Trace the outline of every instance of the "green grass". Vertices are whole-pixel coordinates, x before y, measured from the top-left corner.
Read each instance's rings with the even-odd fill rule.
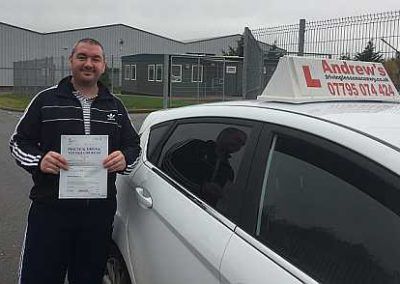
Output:
[[[159,97],[146,96],[142,95],[117,95],[124,103],[126,107],[129,111],[142,110],[150,110],[150,111],[164,108],[163,107],[163,98]],[[29,103],[33,96],[20,94],[4,93],[6,94],[0,94],[0,108],[21,111],[23,111]],[[174,99],[171,103],[171,107],[177,107],[184,106],[197,103],[197,101],[190,98],[185,99]]]
[[[29,95],[28,95],[5,93],[6,94],[0,94],[0,107],[8,109],[24,110],[29,103],[33,97]]]
[[[159,97],[146,96],[142,95],[118,95],[119,98],[123,101],[125,105],[128,110],[143,109],[161,109],[163,106],[163,98]],[[184,106],[197,103],[198,102],[194,100],[189,98],[187,99],[173,99],[172,103],[172,107],[177,107]]]

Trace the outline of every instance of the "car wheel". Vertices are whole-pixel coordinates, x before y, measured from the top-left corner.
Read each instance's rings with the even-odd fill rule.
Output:
[[[113,243],[112,243],[109,254],[107,259],[105,271],[103,278],[103,284],[131,284],[130,278],[126,266],[125,262],[117,246]]]

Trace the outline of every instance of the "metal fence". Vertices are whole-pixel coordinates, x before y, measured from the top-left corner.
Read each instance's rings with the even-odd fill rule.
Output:
[[[13,86],[12,90],[14,93],[25,94],[34,94],[41,90],[57,84],[61,79],[70,74],[69,62],[68,57],[60,56],[62,57],[52,57],[38,58],[14,62],[12,67],[0,67],[0,71],[9,73],[13,80]],[[119,91],[121,86],[121,81],[120,66],[116,62],[120,63],[120,59],[114,61],[114,57],[112,56],[106,61],[108,62],[107,79],[109,86],[112,90]]]
[[[246,28],[243,37],[244,46],[243,63],[239,66],[231,63],[229,58],[206,56],[201,57],[193,55],[195,62],[185,62],[182,56],[172,56],[170,61],[160,63],[170,67],[163,68],[164,80],[168,82],[168,86],[163,86],[159,95],[168,95],[171,102],[185,95],[199,102],[214,100],[249,98],[254,98],[261,93],[274,71],[280,56],[284,54],[293,54],[303,56],[323,57],[336,59],[345,56],[352,59],[357,53],[363,51],[368,41],[372,40],[377,51],[383,54],[385,59],[394,58],[400,58],[399,48],[400,40],[400,11],[388,12],[327,20],[308,22],[302,18],[297,24],[255,29]],[[0,66],[0,71],[7,75],[13,82],[14,92],[29,93],[34,93],[39,90],[56,84],[63,77],[69,74],[68,56],[31,59],[26,59],[13,63],[13,66]],[[116,93],[123,90],[123,80],[122,59],[120,55],[116,56],[111,55],[107,58],[108,66],[108,78],[111,90]],[[143,85],[149,84],[147,68],[142,78],[134,78]],[[399,77],[398,83],[400,84],[400,64],[391,62]],[[181,76],[180,82],[175,75]],[[156,64],[154,72],[158,72]]]
[[[400,11],[395,11],[334,19],[318,21],[307,22],[303,19],[299,20],[299,24],[279,26],[275,27],[254,29],[250,30],[254,36],[258,41],[270,44],[275,44],[279,47],[284,49],[290,54],[307,55],[312,56],[338,58],[345,55],[351,58],[356,54],[365,48],[369,40],[373,40],[376,50],[382,53],[385,58],[395,57],[399,53],[394,50],[399,48],[400,38]]]
[[[169,62],[169,86],[170,105],[174,107],[174,101],[178,101],[183,98],[190,99],[199,102],[221,101],[228,100],[241,99],[242,91],[242,73],[243,59],[239,57],[234,57],[191,55],[171,55]]]
[[[286,54],[292,55],[318,57],[337,59],[354,59],[354,56],[364,50],[369,41],[373,42],[376,52],[381,53],[386,60],[396,58],[396,62],[388,62],[392,65],[393,73],[389,72],[395,84],[399,86],[400,80],[400,55],[399,51],[400,35],[400,11],[387,12],[326,20],[308,22],[303,18],[297,24],[255,29],[250,30],[246,29],[244,35],[245,40],[244,51],[245,55],[243,93],[244,98],[254,98],[262,92],[270,76],[265,80],[260,79],[265,71],[265,60],[273,61],[277,54],[271,54],[271,45],[281,49],[279,56]],[[269,72],[274,70],[273,64]],[[259,54],[262,49],[262,55]]]

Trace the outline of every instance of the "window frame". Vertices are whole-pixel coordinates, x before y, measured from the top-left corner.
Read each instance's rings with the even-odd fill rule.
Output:
[[[156,81],[155,80],[155,64],[148,64],[147,67],[147,81],[152,82]],[[150,79],[151,70],[152,68],[152,73],[153,77],[151,78]]]
[[[226,74],[236,74],[237,72],[237,66],[235,65],[227,65],[226,68]]]
[[[386,181],[394,187],[399,187],[399,178],[396,173],[395,173],[367,157],[335,142],[323,137],[297,129],[264,122],[260,137],[260,141],[255,152],[262,153],[261,155],[256,155],[256,158],[253,163],[251,172],[253,173],[250,178],[251,196],[248,201],[247,212],[247,218],[246,223],[248,224],[245,229],[246,232],[254,236],[256,228],[256,222],[258,210],[260,202],[262,186],[264,181],[265,171],[273,142],[274,135],[283,135],[300,139],[308,143],[316,145],[321,148],[332,152],[343,157],[345,157],[356,165],[374,172],[377,177]],[[254,204],[258,209],[254,210]]]
[[[137,69],[136,64],[132,64],[130,65],[131,73],[130,71],[131,75],[130,80],[136,80],[136,71]],[[134,73],[133,71],[134,69]]]
[[[322,149],[326,150],[345,158],[356,166],[374,173],[376,177],[383,180],[392,187],[400,189],[400,179],[398,175],[390,170],[370,159],[355,151],[328,139],[320,136],[297,129],[264,122],[256,152],[261,154],[255,156],[250,172],[248,187],[247,189],[248,193],[244,206],[242,217],[242,227],[243,233],[240,234],[244,236],[248,235],[247,241],[255,244],[260,247],[259,250],[262,251],[273,252],[273,258],[284,259],[285,267],[289,264],[288,269],[294,267],[290,260],[286,260],[283,256],[273,251],[264,243],[256,235],[258,216],[260,208],[262,204],[262,196],[263,184],[266,176],[268,176],[266,170],[272,149],[275,135],[287,136],[302,140],[310,144],[316,145]],[[375,200],[375,198],[367,193],[362,191]]]
[[[185,118],[164,122],[151,126],[148,139],[150,139],[152,129],[167,126],[168,128],[163,138],[159,142],[160,147],[156,150],[153,156],[154,161],[150,161],[150,157],[151,153],[146,152],[146,159],[148,163],[150,163],[154,172],[167,182],[173,186],[179,191],[204,209],[208,208],[214,212],[218,212],[204,201],[195,195],[188,189],[184,187],[166,173],[158,166],[160,157],[165,145],[176,130],[178,126],[188,124],[208,123],[221,124],[226,124],[230,126],[239,126],[252,128],[250,136],[247,140],[249,143],[243,156],[239,169],[238,176],[239,177],[237,181],[238,187],[243,188],[242,194],[246,194],[247,190],[247,185],[249,181],[250,171],[252,161],[256,156],[256,150],[262,127],[262,122],[247,119],[239,118],[213,117],[203,117],[199,118]],[[241,213],[238,220],[229,220],[240,226],[243,214]],[[148,140],[147,145],[151,142]],[[226,219],[227,217],[221,214]]]
[[[171,67],[171,82],[174,83],[178,83],[182,82],[182,64],[172,64]],[[174,76],[172,72],[172,69],[175,65],[175,67],[178,66],[179,68],[179,76]]]
[[[130,80],[131,74],[131,65],[129,64],[125,64],[124,67],[124,80]]]
[[[163,80],[163,76],[164,78],[163,73],[164,73],[163,70],[163,64],[156,64],[155,71],[155,81],[158,82],[162,82]],[[161,78],[158,78],[158,71],[160,67],[161,72],[160,74]]]
[[[200,64],[194,64],[192,65],[191,82],[198,83],[202,83],[203,81],[203,75],[204,69],[202,64],[198,65]],[[197,68],[197,70],[201,70],[199,81],[197,81],[197,78],[194,78],[194,69]]]

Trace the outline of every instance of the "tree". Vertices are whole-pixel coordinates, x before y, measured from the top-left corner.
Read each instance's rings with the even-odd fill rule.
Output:
[[[350,54],[348,53],[344,53],[340,56],[340,60],[351,60]]]
[[[228,51],[226,51],[222,50],[222,54],[225,56],[238,56],[243,57],[244,53],[244,39],[242,35],[239,40],[237,42],[237,46],[238,47],[234,48],[231,46],[229,46]]]
[[[282,51],[284,50],[278,48],[277,45],[276,41],[275,40],[271,47],[266,53],[266,57],[269,59],[278,59],[283,56],[285,55],[285,51]]]
[[[375,52],[375,47],[373,43],[373,40],[372,39],[368,41],[367,45],[363,51],[355,55],[354,60],[358,61],[371,62],[378,62],[382,63],[383,61],[383,55],[379,52]]]
[[[396,89],[400,90],[400,58],[392,58],[387,60],[383,63],[386,70],[388,74],[396,88]]]

